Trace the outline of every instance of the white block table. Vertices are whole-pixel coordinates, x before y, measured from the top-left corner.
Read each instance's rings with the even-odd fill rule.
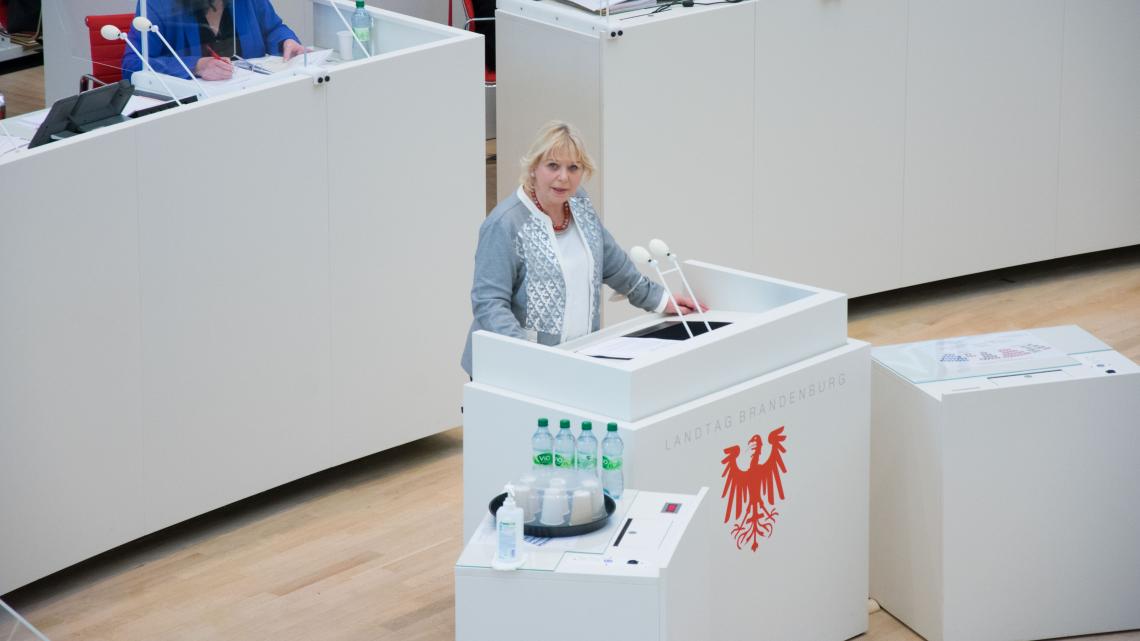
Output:
[[[885,609],[930,641],[1006,641],[1049,638],[1140,628],[1140,368],[1077,326],[1067,326],[1014,333],[880,348],[873,351],[871,482],[871,594]]]
[[[456,641],[535,641],[578,641],[591,638],[621,639],[625,641],[691,641],[705,637],[708,624],[710,600],[706,537],[700,530],[705,521],[695,518],[710,508],[706,487],[695,494],[671,494],[630,490],[623,496],[605,528],[582,536],[541,541],[541,546],[524,542],[525,563],[517,572],[499,572],[490,568],[496,545],[494,519],[488,512],[456,564]],[[511,626],[500,625],[509,617]]]

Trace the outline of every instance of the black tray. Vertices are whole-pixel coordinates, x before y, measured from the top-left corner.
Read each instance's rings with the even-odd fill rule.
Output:
[[[608,495],[604,495],[604,500],[606,515],[594,521],[576,525],[554,526],[543,525],[538,523],[530,523],[524,524],[524,535],[545,538],[552,538],[577,536],[595,531],[605,526],[610,516],[616,510],[616,502]],[[493,517],[504,502],[507,494],[502,493],[492,499],[488,506]]]

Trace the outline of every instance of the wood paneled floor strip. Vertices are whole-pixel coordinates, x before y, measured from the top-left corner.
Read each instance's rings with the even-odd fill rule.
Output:
[[[45,108],[44,79],[42,61],[42,55],[33,57],[6,62],[0,65],[0,94],[4,94],[6,100],[8,118]],[[75,84],[78,92],[78,77]]]

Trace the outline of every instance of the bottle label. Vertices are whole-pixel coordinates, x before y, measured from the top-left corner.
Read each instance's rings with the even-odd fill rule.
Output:
[[[555,453],[554,460],[555,467],[565,469],[572,469],[574,464],[574,458],[565,456],[560,453]]]
[[[354,27],[353,31],[357,39],[359,39],[365,50],[370,54],[371,52],[371,28],[366,26],[364,27]],[[354,53],[354,58],[360,52],[358,44],[353,47]]]
[[[584,454],[579,452],[576,457],[577,468],[581,470],[595,470],[597,463],[596,456],[591,454]]]
[[[622,466],[622,458],[618,457],[602,456],[602,466],[604,470],[611,471],[621,470]]]
[[[505,561],[515,561],[517,554],[515,531],[517,524],[513,522],[503,522],[501,521],[498,526],[498,544],[499,558]]]
[[[538,452],[533,455],[533,464],[536,466],[550,466],[553,462],[553,454],[549,451],[545,451],[543,452]]]

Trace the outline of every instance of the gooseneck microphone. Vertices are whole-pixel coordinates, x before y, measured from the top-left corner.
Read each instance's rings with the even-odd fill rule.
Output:
[[[100,33],[105,40],[123,40],[128,47],[138,56],[140,60],[147,70],[151,72],[166,90],[172,99],[180,106],[183,104],[162,78],[162,76],[156,72],[149,62],[130,41],[127,35],[121,31],[118,27],[112,24],[107,24],[101,28]]]
[[[635,246],[630,249],[630,257],[637,263],[642,263],[651,265],[656,271],[659,277],[661,283],[671,303],[689,338],[693,338],[694,336],[662,272],[657,260],[655,260],[648,250],[641,246]]]
[[[711,332],[712,328],[706,318],[700,303],[688,282],[684,274],[677,256],[671,251],[666,243],[660,239],[652,239],[649,244],[650,251],[660,259],[664,260],[669,259],[672,263],[674,268],[661,274],[664,280],[664,273],[677,272],[690,298],[693,302],[705,326],[707,331]]]
[[[208,92],[178,54],[159,29],[157,25],[144,16],[138,16],[133,19],[132,24],[136,30],[142,33],[152,32],[157,36],[188,76],[196,85],[204,98],[210,97]]]

